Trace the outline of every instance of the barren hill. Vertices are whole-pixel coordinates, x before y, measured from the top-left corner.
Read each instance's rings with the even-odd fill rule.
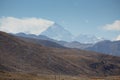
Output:
[[[0,32],[0,71],[18,72],[27,73],[36,73],[43,74],[41,73],[48,74],[58,74],[75,75],[97,76],[116,75],[120,75],[120,58],[118,57],[107,55],[101,54],[94,52],[87,51],[74,49],[53,48],[50,48],[42,46],[42,45],[31,42],[26,41],[9,34],[2,32]]]

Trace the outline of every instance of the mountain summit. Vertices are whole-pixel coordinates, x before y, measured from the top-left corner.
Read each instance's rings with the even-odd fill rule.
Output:
[[[45,35],[53,39],[59,40],[70,41],[72,40],[73,36],[69,31],[63,28],[63,27],[56,23],[55,23],[47,29],[41,33],[41,35]]]

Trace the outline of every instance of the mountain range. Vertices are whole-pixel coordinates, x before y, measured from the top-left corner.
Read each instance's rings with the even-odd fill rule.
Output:
[[[92,43],[90,44],[95,43],[96,43],[100,41],[103,41],[105,39],[103,38],[94,36],[94,35],[85,34],[81,34],[74,38],[74,41],[79,41],[77,42],[89,44]]]
[[[80,34],[79,36],[75,36],[70,32],[60,25],[54,22],[51,24],[46,26],[48,27],[42,31],[42,32],[37,35],[39,36],[40,35],[44,35],[48,37],[56,40],[61,41],[61,40],[69,42],[72,41],[77,41],[81,43],[96,43],[96,42],[104,40],[103,38],[99,38],[93,35],[88,35]]]
[[[66,48],[58,48],[42,46],[43,45],[34,43],[34,40],[32,41],[25,40],[10,34],[2,32],[0,32],[0,71],[15,72],[15,73],[19,72],[23,73],[27,73],[42,74],[42,73],[47,74],[57,74],[74,75],[80,76],[84,75],[89,76],[109,76],[120,75],[120,58],[118,57],[104,54],[100,54],[96,52],[82,50]]]
[[[81,43],[77,41],[73,41],[69,42],[65,41],[60,41],[53,39],[50,38],[44,35],[39,35],[39,36],[32,34],[19,33],[15,34],[15,36],[24,37],[25,38],[29,38],[26,40],[30,40],[28,41],[35,39],[37,39],[33,41],[39,43],[40,43],[44,45],[44,46],[51,47],[56,47],[60,48],[62,45],[62,47],[71,48],[82,49],[83,50],[94,51],[102,53],[116,56],[120,56],[120,49],[118,48],[120,48],[119,44],[120,46],[120,41],[114,41],[106,40],[100,41],[96,43]],[[46,45],[48,44],[44,41],[48,41],[47,42],[52,44],[50,45]],[[52,46],[52,45],[56,45],[57,46]],[[28,39],[31,38],[33,39]]]
[[[97,43],[92,46],[87,48],[86,50],[89,50],[98,52],[112,55],[120,56],[120,41],[116,41],[104,40],[105,41],[101,41]]]

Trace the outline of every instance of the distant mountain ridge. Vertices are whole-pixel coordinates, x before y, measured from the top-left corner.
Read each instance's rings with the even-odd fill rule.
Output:
[[[86,50],[89,50],[98,52],[112,55],[120,56],[120,41],[115,41],[105,40],[100,42],[99,42],[90,47],[86,48]]]
[[[92,43],[92,44],[96,43],[100,41],[103,41],[105,39],[103,38],[94,36],[94,35],[85,34],[81,34],[74,38],[74,41],[77,41],[81,43],[87,43],[85,44],[89,43],[88,44]]]
[[[53,41],[41,39],[32,38],[28,37],[17,37],[25,41],[33,43],[42,45],[43,46],[57,48],[68,48],[66,47],[61,45]]]
[[[120,48],[119,44],[120,46],[120,41],[112,41],[106,40],[98,42],[94,44],[90,44],[86,43],[85,45],[85,43],[81,43],[77,41],[68,42],[66,41],[61,41],[55,40],[43,35],[37,35],[39,36],[32,34],[19,33],[14,35],[17,35],[15,36],[25,37],[29,39],[30,38],[35,38],[30,40],[34,41],[32,40],[37,39],[35,41],[44,45],[45,46],[52,47],[56,47],[60,48],[64,47],[73,48],[85,50],[92,51],[100,52],[101,53],[113,55],[118,56],[120,56],[120,49],[118,48]],[[48,43],[52,44],[50,45],[45,45]],[[41,43],[42,42],[44,43]]]
[[[35,40],[35,42],[41,43],[42,44],[45,45],[46,43],[44,44],[44,43],[41,43],[41,40],[43,42],[43,41],[45,42],[47,41],[53,43],[53,44],[55,43],[56,44],[56,43],[62,46],[64,46],[64,47],[68,47],[68,48],[77,48],[77,49],[83,49],[84,50],[85,48],[92,46],[93,44],[84,44],[84,43],[81,43],[77,41],[67,42],[67,41],[58,41],[59,40],[52,39],[48,37],[43,35],[38,35],[38,36],[33,34],[17,33],[17,34],[14,34],[16,36],[20,37],[20,38],[23,37],[24,40],[26,38],[28,40],[30,39],[30,42],[32,40],[32,41]],[[27,38],[28,38],[28,39]],[[40,41],[40,42],[39,42]],[[48,45],[49,46],[49,45]],[[51,46],[52,47],[52,46]]]
[[[44,40],[49,40],[50,41],[55,39],[52,39],[46,36],[42,35],[29,34],[28,34],[21,32],[22,33],[13,34],[13,35],[22,37],[31,38]]]
[[[56,23],[55,23],[52,25],[40,34],[40,35],[44,35],[53,39],[60,41],[65,41],[69,42],[73,41],[77,41],[81,43],[94,43],[104,40],[103,38],[99,38],[93,35],[86,35],[88,34],[84,35],[86,34],[81,34],[77,36],[74,36],[72,33],[65,29],[60,25]]]

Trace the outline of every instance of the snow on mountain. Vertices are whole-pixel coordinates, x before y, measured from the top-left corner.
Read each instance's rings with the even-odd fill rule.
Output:
[[[73,35],[68,31],[61,26],[56,23],[54,24],[47,29],[41,33],[41,35],[45,35],[53,39],[58,40],[71,41],[72,41]]]
[[[93,35],[88,35],[90,34],[87,35],[81,34],[73,39],[75,40],[73,41],[77,41],[81,43],[94,43],[104,40],[103,38],[97,37]]]

